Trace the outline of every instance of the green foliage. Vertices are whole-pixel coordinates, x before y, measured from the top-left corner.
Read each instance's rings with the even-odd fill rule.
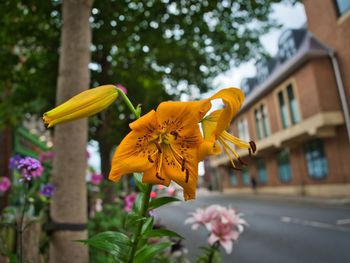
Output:
[[[221,263],[221,259],[220,255],[219,246],[216,244],[212,245],[214,246],[208,247],[200,247],[202,253],[198,258],[196,261],[196,263],[208,263],[206,262],[215,263]]]
[[[180,201],[181,200],[175,197],[165,196],[163,197],[156,198],[152,200],[151,200],[149,208],[150,210],[155,209],[159,207],[169,203],[174,202]]]
[[[96,213],[95,217],[89,222],[89,239],[78,241],[90,246],[90,258],[92,262],[130,262],[131,247],[135,247],[135,254],[133,262],[158,262],[157,260],[163,259],[163,262],[182,262],[180,261],[171,261],[171,251],[167,248],[170,248],[174,242],[170,238],[177,240],[183,239],[180,235],[175,232],[162,227],[155,226],[154,218],[149,216],[147,212],[145,214],[141,211],[149,211],[142,208],[145,205],[144,198],[149,198],[150,189],[148,185],[143,185],[147,188],[139,187],[145,191],[139,193],[134,203],[132,211],[128,213],[124,211],[121,203],[110,204],[105,204],[102,211]],[[154,209],[174,201],[178,201],[178,198],[168,197],[162,197],[152,200]],[[135,181],[141,184],[141,176],[135,175]],[[132,234],[139,230],[139,235]]]
[[[92,237],[87,240],[80,240],[79,242],[86,244],[106,252],[115,258],[122,261],[127,261],[129,253],[131,244],[129,237],[122,233],[118,232],[106,231],[108,232],[103,232],[96,235]]]
[[[144,246],[140,249],[138,250],[134,259],[133,263],[141,263],[148,262],[156,255],[166,249],[170,247],[173,244],[170,242],[162,242],[164,243],[160,243],[151,245],[148,244]]]
[[[183,239],[185,238],[183,237],[177,233],[173,231],[166,229],[149,229],[143,233],[143,236],[148,238],[149,237],[165,237],[163,236],[169,237],[173,237]]]
[[[0,41],[1,45],[0,54],[0,62],[1,66],[0,77],[0,127],[6,125],[16,125],[22,119],[24,114],[28,112],[41,114],[45,110],[53,106],[58,69],[58,53],[60,25],[60,6],[57,1],[35,1],[5,0],[0,3],[1,14],[0,21]]]

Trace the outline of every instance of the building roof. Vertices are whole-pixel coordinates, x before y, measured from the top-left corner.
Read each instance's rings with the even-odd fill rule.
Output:
[[[265,80],[252,89],[246,98],[241,110],[242,113],[250,106],[267,93],[288,77],[305,63],[311,59],[325,57],[327,57],[333,50],[328,47],[319,40],[310,32],[306,31],[304,37],[294,55],[286,61],[282,62],[275,58],[273,59],[278,62],[273,68],[273,70]]]

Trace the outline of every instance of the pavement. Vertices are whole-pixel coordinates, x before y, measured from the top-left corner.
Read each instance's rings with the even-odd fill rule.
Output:
[[[204,188],[200,188],[197,192],[197,196],[225,196],[236,197],[240,199],[249,199],[254,200],[258,199],[272,202],[277,201],[277,202],[282,201],[298,203],[311,204],[325,205],[338,206],[350,206],[350,196],[346,197],[320,197],[312,196],[290,195],[284,195],[256,193],[249,193],[245,194],[241,193],[237,194],[230,192],[231,193],[215,191],[210,191]]]
[[[222,263],[236,262],[245,263],[315,263],[345,263],[350,262],[350,208],[347,201],[340,199],[325,199],[317,200],[317,198],[271,196],[263,195],[242,195],[222,194],[200,190],[197,200],[186,202],[180,202],[157,209],[157,216],[164,225],[171,229],[176,231],[185,237],[184,245],[188,248],[188,257],[193,263],[200,252],[199,247],[207,244],[208,234],[204,228],[197,231],[192,231],[190,226],[183,223],[190,213],[199,207],[203,207],[213,204],[218,204],[226,206],[230,205],[243,215],[249,224],[234,247],[231,256],[222,251]]]

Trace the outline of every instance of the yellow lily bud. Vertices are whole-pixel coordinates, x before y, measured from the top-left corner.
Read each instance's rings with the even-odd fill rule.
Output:
[[[62,104],[51,110],[43,114],[44,123],[51,127],[57,124],[91,116],[101,111],[106,108],[114,102],[118,96],[118,91],[116,87],[112,85],[105,85],[90,89],[85,91],[78,94]]]

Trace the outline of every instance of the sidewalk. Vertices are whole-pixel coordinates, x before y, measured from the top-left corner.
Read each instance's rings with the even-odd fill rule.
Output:
[[[274,202],[283,201],[298,203],[303,203],[323,205],[339,206],[343,206],[350,207],[350,197],[326,197],[306,196],[286,195],[255,193],[240,193],[228,192],[210,191],[205,188],[200,188],[196,190],[198,196],[231,196],[232,198],[247,199],[252,199],[266,201],[270,201]]]

